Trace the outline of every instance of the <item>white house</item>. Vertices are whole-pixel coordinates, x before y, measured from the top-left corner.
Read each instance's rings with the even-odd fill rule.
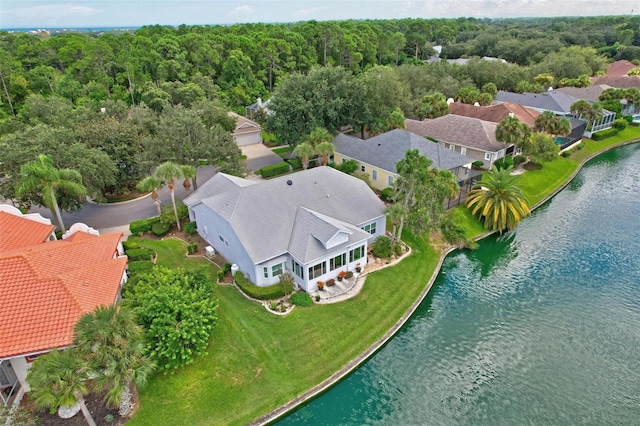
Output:
[[[385,233],[384,205],[370,188],[361,180],[328,167],[318,167],[259,183],[221,173],[217,174],[185,199],[191,220],[197,223],[198,233],[218,252],[230,262],[236,264],[249,280],[259,286],[273,285],[279,281],[279,275],[285,271],[291,273],[297,285],[309,293],[317,290],[317,282],[335,278],[340,271],[354,270],[357,264],[364,266],[369,243]]]
[[[37,214],[23,215],[18,209],[8,205],[0,205],[0,293],[2,297],[2,308],[0,312],[0,401],[6,406],[19,391],[29,391],[26,379],[28,368],[38,356],[55,348],[64,348],[72,343],[74,325],[83,314],[93,311],[97,306],[114,304],[119,297],[121,286],[126,280],[127,257],[122,254],[121,233],[100,236],[96,231],[83,224],[74,224],[60,240],[56,240],[50,220]]]

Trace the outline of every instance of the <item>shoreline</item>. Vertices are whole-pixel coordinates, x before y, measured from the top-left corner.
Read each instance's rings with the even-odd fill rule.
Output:
[[[442,252],[432,275],[418,297],[398,321],[385,334],[366,350],[326,379],[272,411],[253,420],[249,425],[264,425],[272,423],[318,395],[328,390],[351,373],[383,347],[400,329],[408,320],[429,293],[441,269],[443,262],[451,252],[458,250],[458,247],[449,247]],[[640,142],[640,139],[633,139],[608,146],[599,151],[595,152],[582,160],[576,169],[566,180],[547,195],[531,207],[531,212],[551,199],[568,185],[582,169],[587,162],[600,155],[613,149]],[[473,238],[476,242],[483,239],[497,231],[487,231]]]

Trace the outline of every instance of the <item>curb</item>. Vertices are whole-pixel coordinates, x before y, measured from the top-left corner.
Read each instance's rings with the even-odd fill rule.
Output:
[[[249,425],[265,425],[275,421],[292,411],[296,408],[332,387],[356,369],[384,346],[399,330],[408,320],[429,293],[441,269],[443,262],[450,253],[459,249],[458,247],[449,247],[441,253],[438,263],[426,286],[411,306],[392,328],[370,347],[328,378],[310,389],[272,411],[252,421]],[[547,196],[531,207],[532,211],[544,204],[556,195],[570,183],[581,170],[586,163],[597,156],[616,148],[640,142],[640,138],[610,146],[585,158],[567,180]],[[498,231],[488,231],[474,238],[476,242]]]
[[[87,199],[87,203],[95,205],[103,206],[107,206],[114,205],[114,206],[126,204],[138,201],[147,198],[151,196],[151,193],[146,193],[148,194],[133,199],[119,202],[109,203],[99,203],[91,199],[87,196],[86,201]]]

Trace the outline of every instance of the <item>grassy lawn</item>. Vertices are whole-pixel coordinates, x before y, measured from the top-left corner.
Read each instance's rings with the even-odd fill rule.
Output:
[[[185,242],[176,238],[166,238],[163,240],[156,240],[137,237],[129,237],[129,241],[138,243],[142,247],[149,248],[153,250],[158,254],[157,265],[159,265],[174,269],[179,268],[190,270],[196,269],[203,266],[207,266],[211,268],[210,274],[215,279],[218,269],[215,265],[211,264],[207,259],[200,257],[191,257],[187,258],[185,255],[187,251]]]
[[[435,270],[439,256],[424,238],[408,239],[414,253],[399,265],[370,274],[363,290],[358,296],[345,302],[331,305],[317,305],[307,308],[297,308],[289,315],[282,317],[268,313],[263,307],[246,299],[232,287],[218,285],[216,292],[219,302],[219,320],[211,337],[208,355],[199,358],[191,365],[172,375],[157,375],[140,394],[140,410],[130,422],[131,425],[150,425],[165,424],[169,418],[172,424],[196,425],[229,424],[245,424],[279,406],[324,380],[364,351],[388,331],[407,310],[422,291]]]
[[[284,159],[289,159],[289,158],[291,151],[291,147],[289,146],[283,146],[285,147],[281,147],[273,149],[272,151]]]

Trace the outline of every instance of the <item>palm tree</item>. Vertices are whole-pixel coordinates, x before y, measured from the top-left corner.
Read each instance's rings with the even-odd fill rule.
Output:
[[[297,145],[293,151],[294,155],[301,159],[302,165],[305,171],[308,167],[309,159],[314,155],[315,151],[311,144],[307,142],[304,142]]]
[[[88,425],[97,426],[86,406],[84,395],[88,394],[87,382],[89,369],[83,358],[74,353],[74,348],[62,351],[54,350],[38,358],[28,371],[27,380],[31,387],[31,395],[36,405],[49,408],[53,411],[62,406],[71,406],[78,402]]]
[[[550,134],[552,133],[551,129],[552,130],[557,117],[553,112],[549,111],[544,111],[536,118],[535,123],[535,127],[536,131],[541,132],[546,132]]]
[[[394,243],[401,239],[401,235],[403,230],[404,222],[408,214],[408,209],[406,205],[400,202],[396,202],[391,204],[385,208],[385,212],[393,224],[392,235],[392,242]]]
[[[144,354],[143,329],[136,323],[132,310],[112,305],[99,307],[95,310],[82,316],[76,324],[74,330],[74,344],[77,351],[87,362],[91,372],[97,375],[95,379],[96,387],[101,390],[107,390],[105,396],[107,403],[113,406],[119,406],[123,402],[123,395],[129,392],[133,385],[142,386],[153,371],[154,365]],[[127,407],[121,406],[121,413],[126,411]]]
[[[329,161],[330,156],[334,153],[335,149],[333,143],[326,141],[317,145],[315,149],[317,154],[321,156],[322,160],[322,165],[327,165]]]
[[[155,177],[160,180],[167,183],[169,190],[171,198],[177,226],[179,232],[181,228],[175,200],[175,179],[182,178],[182,171],[180,166],[172,162],[166,162],[157,167],[155,173]]]
[[[324,142],[331,142],[334,137],[329,131],[322,127],[317,127],[309,133],[305,141],[309,143],[314,147],[316,147],[320,144]]]
[[[161,201],[157,193],[157,189],[164,183],[158,179],[154,176],[147,176],[140,181],[136,186],[137,189],[144,192],[151,192],[151,196],[155,206],[156,206],[158,212],[158,216],[162,215],[160,204],[161,206]]]
[[[22,165],[20,171],[22,178],[16,189],[16,195],[21,198],[28,194],[35,193],[41,195],[43,205],[48,208],[53,212],[62,232],[66,232],[61,216],[60,210],[57,199],[59,194],[63,192],[66,196],[75,197],[81,197],[86,196],[87,192],[86,188],[82,184],[82,177],[78,171],[70,169],[59,169],[55,167],[52,159],[45,155],[39,155],[37,160]]]
[[[513,152],[514,157],[516,151],[515,147],[519,146],[530,136],[530,130],[528,126],[520,121],[517,117],[509,116],[500,121],[496,127],[495,134],[497,140],[505,144],[505,157],[508,145],[512,144],[515,145]]]
[[[587,120],[587,129],[592,129],[594,122],[602,118],[603,111],[602,107],[598,102],[590,103],[585,100],[580,100],[572,104],[570,108],[570,112],[576,116],[583,119]]]
[[[181,168],[182,175],[185,179],[183,183],[183,186],[185,189],[186,194],[189,195],[190,193],[191,183],[190,179],[193,179],[196,175],[197,171],[196,167],[195,167],[191,165],[182,165]]]
[[[512,167],[499,170],[494,166],[490,171],[484,174],[482,179],[474,185],[466,201],[466,206],[471,210],[472,214],[484,219],[484,227],[501,233],[506,229],[514,229],[523,218],[530,214],[527,200],[519,187],[515,183],[516,177],[510,175]]]

